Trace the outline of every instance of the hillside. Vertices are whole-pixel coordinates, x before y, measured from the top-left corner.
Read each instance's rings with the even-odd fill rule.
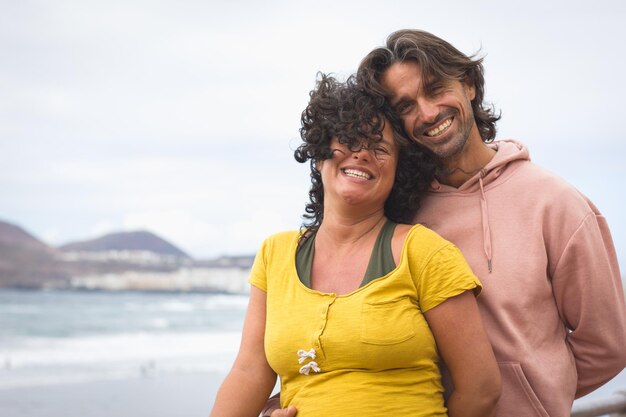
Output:
[[[0,220],[0,287],[23,288],[66,287],[73,278],[130,272],[147,273],[153,272],[170,273],[193,263],[190,257],[177,247],[152,233],[145,231],[114,233],[95,239],[72,243],[58,248],[53,248],[40,240],[19,226]]]
[[[136,231],[132,232],[121,232],[109,234],[98,238],[84,241],[69,243],[58,248],[64,252],[93,252],[116,251],[145,251],[154,253],[160,255],[168,255],[183,258],[191,258],[187,254],[172,244],[150,232],[146,231]]]
[[[47,288],[116,291],[125,290],[158,291],[209,291],[244,293],[248,290],[247,277],[254,256],[225,256],[210,260],[197,261],[168,241],[148,231],[139,231],[114,233],[93,239],[70,243],[57,248],[51,247],[19,226],[0,220],[0,288],[27,288],[32,289]]]
[[[5,248],[9,246],[26,250],[37,251],[39,250],[48,251],[52,249],[19,226],[9,223],[0,220],[0,247]]]
[[[47,282],[58,282],[67,278],[67,272],[63,265],[57,261],[58,251],[44,243],[20,227],[0,220],[0,287],[11,287],[30,288],[39,287],[44,276]]]

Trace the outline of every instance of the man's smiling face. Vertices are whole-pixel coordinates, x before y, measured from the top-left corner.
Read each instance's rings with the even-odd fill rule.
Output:
[[[424,80],[422,72],[418,64],[412,60],[393,64],[385,71],[381,78],[382,85],[393,93],[390,102],[393,108],[401,118],[405,129],[410,138],[431,150],[440,158],[444,159],[460,154],[473,131],[478,133],[477,129],[471,129],[476,126],[471,103],[475,96],[475,88],[457,80]]]

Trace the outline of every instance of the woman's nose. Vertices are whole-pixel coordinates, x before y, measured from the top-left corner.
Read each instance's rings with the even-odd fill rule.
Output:
[[[352,156],[355,160],[356,159],[368,160],[370,155],[370,150],[364,146],[362,146],[362,147],[355,151],[354,150]]]

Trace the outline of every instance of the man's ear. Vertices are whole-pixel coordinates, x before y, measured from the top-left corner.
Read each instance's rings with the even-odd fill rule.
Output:
[[[463,82],[463,83],[466,93],[466,94],[470,101],[474,100],[476,96],[476,92],[475,85],[467,80]]]

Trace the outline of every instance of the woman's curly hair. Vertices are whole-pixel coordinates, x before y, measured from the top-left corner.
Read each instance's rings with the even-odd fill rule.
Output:
[[[311,187],[309,191],[310,202],[306,204],[303,225],[309,233],[314,233],[319,227],[323,219],[324,191],[321,174],[317,166],[317,162],[332,158],[333,154],[329,143],[334,138],[355,152],[364,146],[370,148],[382,140],[382,132],[386,122],[391,123],[398,152],[397,170],[393,187],[384,207],[385,215],[391,220],[398,223],[411,223],[414,215],[419,207],[420,198],[434,178],[437,165],[434,155],[428,150],[408,139],[404,134],[400,120],[383,98],[369,94],[358,84],[353,76],[343,83],[330,76],[320,73],[316,88],[310,92],[310,102],[302,113],[300,133],[303,142],[294,152],[295,159],[301,163],[310,162]]]

